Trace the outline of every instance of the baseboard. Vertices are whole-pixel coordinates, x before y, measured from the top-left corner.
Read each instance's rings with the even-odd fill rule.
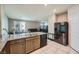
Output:
[[[50,40],[62,45],[67,46],[69,45],[67,43],[66,45],[58,42],[53,39],[47,38]]]
[[[70,48],[71,48],[79,54],[79,52],[75,50],[75,49],[70,46]]]

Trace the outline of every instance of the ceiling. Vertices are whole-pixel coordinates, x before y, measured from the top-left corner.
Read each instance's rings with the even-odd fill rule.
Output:
[[[68,11],[66,10],[72,5],[66,4],[51,4],[46,6],[43,4],[14,4],[16,5],[10,4],[6,4],[8,5],[4,5],[5,11],[6,11],[6,15],[10,18],[16,19],[20,20],[18,19],[22,20],[35,21],[47,21],[48,20],[48,16],[52,15],[54,13],[60,13]]]

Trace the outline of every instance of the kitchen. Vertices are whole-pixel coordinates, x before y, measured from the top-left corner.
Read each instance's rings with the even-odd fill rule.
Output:
[[[8,19],[8,23],[9,27],[8,30],[9,28],[9,33],[4,27],[4,31],[5,31],[10,35],[5,35],[3,34],[2,38],[0,40],[1,40],[0,43],[0,49],[1,53],[6,54],[20,54],[21,53],[22,54],[29,53],[37,49],[47,45],[47,34],[39,31],[31,31],[33,32],[29,31],[26,32],[25,29],[26,26],[25,26],[25,22],[23,21],[14,21],[10,20],[10,22]],[[28,29],[27,28],[30,27],[29,30],[31,27],[31,30],[36,29],[37,29],[38,25],[36,25],[38,22],[35,23],[35,21],[34,23],[30,21],[26,23],[26,24],[30,25],[26,28],[27,31]],[[36,26],[33,25],[35,24]],[[34,27],[36,28],[33,28]]]
[[[42,48],[42,47],[47,45],[47,34],[39,30],[42,29],[39,27],[41,27],[41,23],[46,23],[45,22],[31,21],[20,20],[19,18],[19,20],[17,19],[10,18],[5,15],[5,12],[3,7],[5,6],[1,5],[1,11],[0,15],[1,13],[1,18],[5,20],[0,21],[0,25],[1,27],[0,28],[1,32],[0,33],[2,33],[2,35],[0,35],[0,53],[5,54],[17,54],[21,53],[22,54],[29,53],[40,48]],[[45,24],[42,25],[43,26]]]
[[[11,20],[9,17],[8,22],[8,27],[9,31],[6,30],[8,29],[4,28],[2,29],[7,33],[9,34],[8,35],[4,34],[3,35],[0,39],[1,40],[0,43],[0,53],[5,54],[22,54],[29,53],[33,51],[43,47],[47,45],[47,34],[43,32],[42,33],[39,29],[40,27],[40,23],[39,22],[31,21],[22,21],[18,20],[20,21],[15,20]],[[36,31],[34,30],[37,29]],[[33,31],[30,31],[31,30]]]
[[[77,18],[78,20],[78,13],[77,15],[78,8],[77,10],[78,5],[64,5],[66,4],[62,5],[61,4],[57,5],[50,5],[52,4],[45,6],[41,4],[35,5],[8,5],[10,4],[6,5],[7,4],[3,5],[1,3],[0,11],[1,9],[0,15],[1,13],[0,20],[0,53],[3,54],[27,54],[31,53],[35,51],[42,50],[40,49],[48,46],[49,46],[50,43],[48,39],[52,38],[51,39],[52,39],[51,43],[52,42],[59,44],[56,46],[59,46],[64,45],[62,47],[68,47],[70,49],[78,51],[79,50],[78,47],[75,46],[78,45],[74,43],[79,40],[74,41],[73,34],[74,31],[75,35],[79,33],[76,32],[75,34],[74,30],[70,31],[71,28],[75,28],[72,26],[76,26],[71,24],[74,23],[71,19]],[[63,27],[64,22],[65,23],[68,24],[67,28]],[[57,34],[56,36],[55,32],[57,28],[57,32],[63,32],[61,33],[57,33]],[[61,24],[61,26],[57,25],[55,28],[55,24],[56,24],[59,23]],[[61,53],[65,51],[62,51],[67,49],[63,48],[64,49],[59,51],[61,52]],[[54,39],[53,41],[53,36],[55,36],[54,38],[56,37],[55,41]],[[65,40],[63,39],[64,36],[67,39]],[[75,36],[75,38],[78,38],[78,36]],[[51,49],[50,51],[52,52],[54,51]],[[74,12],[76,15],[75,14],[73,18],[73,16]],[[52,34],[52,37],[51,36],[50,38],[50,34]],[[65,52],[67,51],[64,52],[68,53],[71,51],[67,52],[69,51]],[[63,41],[65,41],[65,43],[63,44]],[[59,31],[60,26],[61,28]],[[59,9],[63,8],[62,9],[62,10]],[[64,33],[65,35],[65,36],[63,35]],[[49,52],[49,51],[47,52],[48,54]],[[56,44],[51,44],[54,45]],[[53,47],[51,46],[52,49]],[[45,53],[46,51],[47,51],[46,49]],[[55,53],[57,53],[56,51]],[[59,45],[60,44],[62,45]],[[65,45],[67,46],[64,46]],[[73,48],[70,48],[71,47]]]

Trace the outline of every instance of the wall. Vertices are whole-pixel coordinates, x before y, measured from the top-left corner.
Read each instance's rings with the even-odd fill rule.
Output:
[[[68,9],[68,16],[69,22],[68,20],[69,24],[69,36],[70,42],[69,42],[71,47],[77,51],[79,52],[79,5],[74,5]]]
[[[0,6],[0,35],[1,33],[1,4]]]
[[[56,19],[56,15],[53,13],[50,17],[49,15],[48,24],[48,33],[54,33],[54,24]]]
[[[40,22],[30,21],[26,21],[26,27],[27,29],[32,28],[39,28],[40,24]]]
[[[27,33],[28,29],[33,28],[39,28],[40,26],[40,22],[32,21],[24,21],[18,20],[21,22],[25,22],[25,30]],[[14,21],[19,21],[15,19],[16,20],[12,19],[9,18],[9,24],[8,22],[9,28],[10,31],[15,24],[14,25]]]
[[[12,31],[13,27],[14,29],[14,24],[12,20],[11,19],[10,21],[8,17],[8,26],[9,31]]]
[[[4,5],[1,5],[1,32],[2,36],[7,36],[7,32],[4,30],[2,29],[5,28],[8,32],[8,19],[5,13]]]
[[[67,16],[67,12],[66,12],[56,15],[56,22],[67,22],[68,20]]]
[[[25,24],[26,22],[25,21],[13,21],[14,25],[13,28],[11,27],[13,29],[14,28],[15,29],[15,32],[26,32]],[[11,26],[11,25],[10,26]]]

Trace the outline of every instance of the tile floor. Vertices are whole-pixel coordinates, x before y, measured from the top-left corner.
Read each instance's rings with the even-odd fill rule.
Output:
[[[73,50],[73,49],[68,46],[64,46],[53,41],[49,40],[48,39],[48,43],[47,46],[46,46],[35,51],[29,54],[77,54],[77,52]]]

